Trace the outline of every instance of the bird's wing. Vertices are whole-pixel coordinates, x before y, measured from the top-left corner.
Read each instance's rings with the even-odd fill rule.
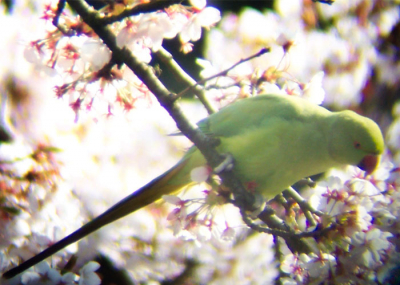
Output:
[[[249,127],[254,128],[261,126],[262,124],[266,125],[277,117],[288,120],[301,120],[306,109],[311,108],[322,108],[313,104],[312,104],[301,98],[292,98],[288,96],[276,95],[260,95],[254,97],[245,99],[234,103],[223,108],[218,112],[202,120],[198,124],[199,128],[206,134],[218,137],[228,137],[240,134]]]

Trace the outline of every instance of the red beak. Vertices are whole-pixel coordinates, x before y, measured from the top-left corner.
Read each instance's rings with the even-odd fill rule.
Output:
[[[357,166],[361,169],[367,172],[366,173],[366,174],[370,174],[375,170],[378,165],[380,160],[380,156],[378,155],[366,155]]]

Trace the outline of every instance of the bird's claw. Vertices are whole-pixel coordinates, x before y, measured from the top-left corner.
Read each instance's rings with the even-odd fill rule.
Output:
[[[314,181],[309,177],[305,178],[304,178],[300,180],[296,183],[297,185],[297,183],[302,186],[305,185],[303,186],[308,186],[312,188],[314,188],[316,186],[316,182]]]
[[[229,171],[233,169],[234,165],[234,160],[233,156],[230,153],[222,154],[223,157],[224,155],[224,160],[217,166],[213,169],[214,171],[214,173],[218,174],[222,172],[223,171]]]

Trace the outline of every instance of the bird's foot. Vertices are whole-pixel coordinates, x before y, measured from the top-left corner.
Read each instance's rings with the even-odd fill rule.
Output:
[[[224,158],[224,160],[217,166],[213,169],[214,171],[214,173],[219,174],[223,171],[229,171],[233,169],[234,165],[234,160],[233,156],[229,153],[224,153],[226,154],[221,154]]]
[[[314,181],[309,177],[308,178],[304,178],[300,180],[296,183],[296,185],[305,186],[307,186],[313,188],[316,186],[316,182]]]

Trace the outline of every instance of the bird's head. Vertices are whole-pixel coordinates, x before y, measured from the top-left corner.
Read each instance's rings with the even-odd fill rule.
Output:
[[[369,174],[375,170],[379,163],[381,155],[384,149],[384,140],[379,126],[372,120],[347,110],[347,111],[338,112],[333,114],[333,122],[331,126],[329,136],[331,140],[328,142],[330,155],[337,163],[355,165],[364,170]]]

